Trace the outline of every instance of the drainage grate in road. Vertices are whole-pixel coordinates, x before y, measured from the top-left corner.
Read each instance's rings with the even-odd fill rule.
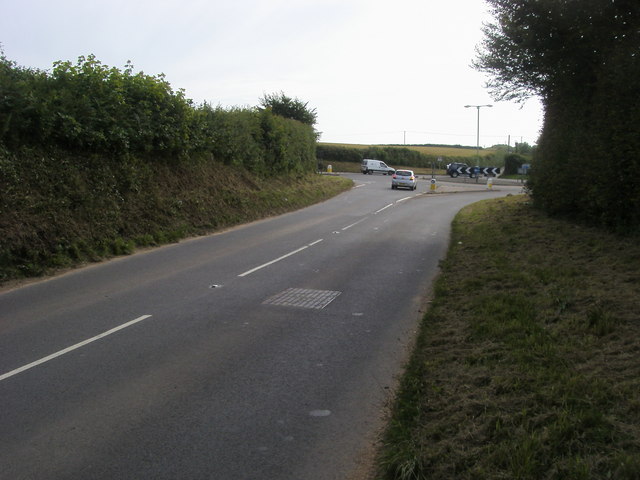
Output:
[[[294,288],[290,288],[264,301],[263,304],[274,305],[290,306],[317,309],[323,309],[342,292],[336,291],[317,290]]]

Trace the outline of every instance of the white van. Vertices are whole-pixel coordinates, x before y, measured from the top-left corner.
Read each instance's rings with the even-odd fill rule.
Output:
[[[361,170],[363,174],[372,174],[378,172],[387,175],[391,175],[395,173],[395,169],[388,166],[383,162],[378,160],[370,159],[363,159],[361,166]]]

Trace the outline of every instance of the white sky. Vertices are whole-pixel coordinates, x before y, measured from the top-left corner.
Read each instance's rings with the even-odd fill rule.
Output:
[[[484,86],[486,77],[470,68],[477,44],[482,40],[481,23],[490,20],[484,0],[108,0],[0,0],[0,41],[6,57],[22,66],[50,70],[56,60],[76,62],[79,56],[93,54],[105,65],[121,68],[131,59],[135,70],[151,75],[163,73],[174,89],[183,89],[187,97],[198,103],[207,102],[225,107],[255,107],[264,93],[284,93],[308,103],[318,114],[317,130],[322,132],[321,141],[345,143],[419,143],[476,145],[477,110],[463,105],[494,104],[480,110],[480,146],[519,141],[536,143],[542,123],[542,109],[537,98],[523,104],[493,102]]]

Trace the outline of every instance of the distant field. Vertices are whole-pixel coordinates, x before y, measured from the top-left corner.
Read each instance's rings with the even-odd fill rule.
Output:
[[[323,145],[327,145],[338,146],[348,148],[357,148],[364,149],[372,147],[400,147],[418,151],[425,154],[447,157],[452,157],[456,156],[465,157],[472,157],[476,155],[476,148],[452,146],[406,145],[374,145],[352,144],[347,144],[320,142]],[[481,149],[480,155],[486,155],[496,153],[496,150],[492,149]]]

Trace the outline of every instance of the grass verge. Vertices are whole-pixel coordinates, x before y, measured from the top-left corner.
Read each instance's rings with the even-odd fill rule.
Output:
[[[7,195],[6,203],[10,208],[0,208],[0,226],[4,236],[0,245],[0,286],[10,281],[50,274],[59,270],[134,252],[136,248],[155,246],[177,241],[186,237],[207,234],[239,224],[298,209],[322,201],[350,188],[353,182],[345,178],[313,174],[260,178],[242,169],[210,163],[204,163],[175,167],[158,165],[150,172],[137,173],[141,183],[134,188],[126,188],[115,180],[103,181],[96,172],[77,173],[77,178],[67,190],[68,181],[44,181],[40,188],[15,189]],[[106,178],[123,178],[129,182],[131,175],[110,175]]]
[[[404,374],[379,459],[378,479],[636,479],[640,478],[640,250],[637,239],[624,239],[570,223],[547,218],[531,208],[525,196],[480,202],[465,208],[454,220],[450,250],[435,285],[430,309],[424,317],[415,350]]]

